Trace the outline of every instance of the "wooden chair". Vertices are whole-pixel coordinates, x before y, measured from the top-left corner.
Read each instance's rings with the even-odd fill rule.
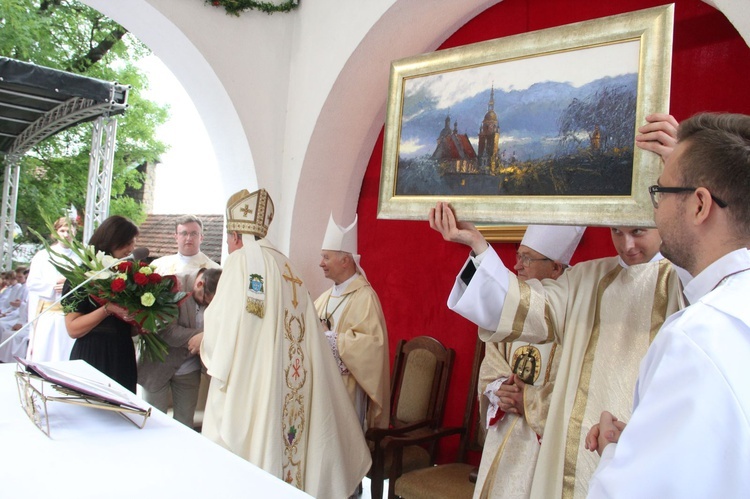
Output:
[[[401,340],[398,345],[391,376],[391,406],[390,425],[389,429],[370,428],[365,435],[372,452],[372,465],[370,471],[372,499],[382,499],[384,477],[393,476],[391,469],[391,458],[383,444],[385,438],[397,436],[415,436],[431,433],[441,425],[447,397],[447,391],[455,353],[453,349],[446,348],[436,339],[426,336],[421,336],[408,340]],[[400,469],[407,471],[430,466],[435,463],[437,442],[428,442],[422,446],[417,445],[403,448],[399,457]]]
[[[394,477],[389,484],[389,498],[398,497],[405,499],[453,499],[472,498],[477,477],[478,467],[466,463],[469,450],[481,452],[483,433],[479,431],[479,422],[477,388],[481,363],[484,356],[485,343],[477,338],[470,381],[467,396],[464,419],[461,427],[437,429],[431,434],[412,438],[408,437],[400,437],[388,439],[384,446],[393,454],[393,471]],[[456,462],[405,472],[399,477],[401,450],[408,446],[436,441],[451,435],[461,435]]]

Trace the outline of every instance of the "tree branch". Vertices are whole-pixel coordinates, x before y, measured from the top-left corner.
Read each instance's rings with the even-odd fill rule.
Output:
[[[114,29],[98,44],[90,49],[86,54],[71,61],[67,70],[73,72],[83,74],[106,55],[118,41],[120,41],[128,31],[124,28],[119,26]]]

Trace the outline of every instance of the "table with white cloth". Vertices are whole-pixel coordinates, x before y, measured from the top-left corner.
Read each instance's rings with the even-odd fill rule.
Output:
[[[47,402],[50,431],[50,437],[43,433],[29,418],[20,404],[15,374],[17,367],[16,363],[0,364],[0,439],[3,457],[0,463],[0,497],[49,498],[117,498],[160,497],[165,498],[306,497],[310,496],[217,445],[154,408],[142,430],[115,412],[54,401]],[[82,377],[116,385],[113,381],[83,361],[48,363]]]

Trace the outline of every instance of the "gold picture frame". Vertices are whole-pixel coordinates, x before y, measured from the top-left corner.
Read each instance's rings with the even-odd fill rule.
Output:
[[[527,226],[523,225],[481,225],[481,224],[476,227],[488,242],[511,243],[518,243],[523,239]]]
[[[424,220],[437,201],[449,201],[459,219],[498,226],[496,231],[513,230],[497,224],[544,224],[653,226],[653,213],[647,188],[655,182],[661,170],[660,157],[635,147],[634,136],[648,114],[668,111],[669,101],[674,4],[497,39],[398,60],[392,63],[387,109],[378,210],[378,219]]]

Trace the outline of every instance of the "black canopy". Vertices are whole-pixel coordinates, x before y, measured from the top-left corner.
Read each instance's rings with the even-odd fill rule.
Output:
[[[54,124],[35,136],[37,142],[59,131],[86,121],[91,121],[104,114],[113,115],[123,113],[127,105],[127,86],[36,65],[0,56],[0,154],[7,154],[13,147],[16,140],[22,133],[41,119]],[[64,103],[77,103],[64,109],[56,109]],[[52,112],[57,113],[53,118],[47,115]],[[26,149],[34,144],[25,143]],[[37,123],[36,128],[46,128]],[[70,118],[61,120],[66,115]]]

